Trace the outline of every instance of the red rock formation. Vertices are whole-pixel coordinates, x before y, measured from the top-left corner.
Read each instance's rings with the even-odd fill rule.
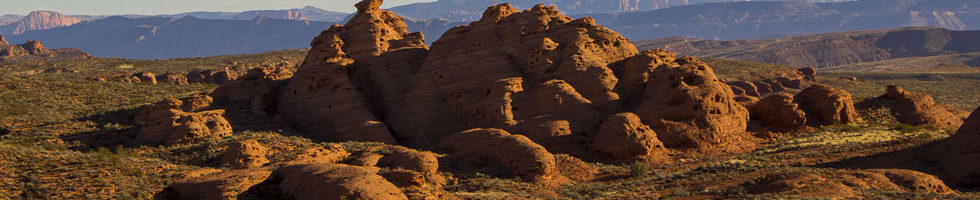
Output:
[[[642,98],[647,86],[647,83],[650,79],[651,75],[657,67],[664,65],[669,66],[676,66],[676,55],[670,52],[659,49],[654,50],[648,50],[641,52],[635,56],[625,60],[624,64],[612,66],[612,69],[616,72],[616,76],[620,78],[619,85],[620,93],[627,107],[634,107],[642,102]]]
[[[156,199],[236,199],[250,188],[268,179],[272,173],[271,169],[263,168],[255,168],[251,169],[246,169],[230,171],[199,177],[190,177],[172,184],[156,195]]]
[[[866,170],[838,170],[840,178],[826,178],[820,175],[802,172],[778,172],[770,174],[749,182],[744,185],[748,192],[753,194],[782,193],[798,197],[819,197],[836,199],[841,198],[858,198],[857,194],[852,187],[866,190],[894,192],[947,194],[954,192],[940,180],[934,176],[920,172],[901,169],[870,169]]]
[[[797,70],[804,76],[805,80],[810,81],[816,81],[816,77],[817,73],[815,69],[811,67],[804,67]]]
[[[426,146],[451,133],[473,127],[501,127],[537,117],[570,121],[573,133],[590,132],[576,127],[592,127],[596,124],[576,124],[580,121],[600,121],[604,117],[585,114],[572,116],[546,112],[571,107],[583,109],[587,105],[602,107],[618,99],[619,95],[613,92],[617,79],[608,66],[636,54],[636,49],[628,40],[609,30],[595,24],[593,20],[587,18],[575,20],[561,14],[553,7],[537,6],[521,13],[506,3],[489,8],[481,20],[449,30],[434,44],[417,76],[417,80],[405,98],[414,102],[397,107],[390,121],[397,134],[412,143]],[[517,84],[498,84],[504,80],[520,80],[523,85],[537,86],[531,90],[522,91],[519,96],[508,97],[505,91],[521,91],[520,88],[508,89]],[[487,98],[499,99],[495,106],[474,104],[473,99]],[[506,103],[512,103],[511,108],[524,111],[511,118],[513,112],[507,109]],[[550,97],[542,93],[552,93],[563,97]],[[568,119],[564,117],[587,117],[591,119]],[[572,102],[558,102],[564,98]]]
[[[672,53],[660,50],[639,53],[627,39],[587,18],[573,20],[552,7],[540,5],[521,12],[506,4],[489,7],[481,20],[451,29],[429,49],[425,44],[421,33],[409,33],[403,21],[393,13],[379,9],[381,0],[366,0],[357,4],[358,11],[347,24],[334,26],[323,32],[310,43],[312,48],[294,76],[281,85],[269,83],[268,78],[251,81],[248,75],[224,85],[213,93],[217,101],[252,102],[254,111],[281,119],[288,125],[317,139],[336,141],[374,141],[403,144],[429,150],[450,134],[473,128],[500,128],[522,134],[557,152],[585,152],[602,121],[614,113],[637,111],[653,129],[672,130],[660,135],[662,141],[678,145],[682,143],[705,148],[737,140],[745,128],[748,113],[733,100],[731,89],[716,79],[709,67],[692,58],[677,59]],[[664,76],[655,77],[659,71],[670,71],[680,77],[701,80],[705,83],[678,89]],[[664,96],[690,99],[685,105],[705,105],[694,110],[668,111],[673,101]]]
[[[759,90],[759,89],[756,85],[751,82],[745,81],[730,81],[725,83],[727,84],[734,88],[739,88],[746,92],[744,94],[750,96],[755,97],[761,97],[762,95]]]
[[[184,110],[184,105],[183,101],[171,98],[157,103],[138,114],[135,120],[140,126],[140,130],[135,141],[155,143],[176,144],[190,143],[210,138],[218,138],[232,135],[232,129],[230,125],[222,116],[225,110],[214,110],[194,112],[194,110]]]
[[[339,162],[347,158],[350,154],[341,146],[337,144],[329,144],[323,147],[316,147],[304,149],[300,150],[293,159],[304,163],[334,163]]]
[[[744,135],[749,117],[748,110],[733,99],[734,95],[729,86],[717,79],[710,67],[693,57],[678,58],[678,67],[660,67],[656,69],[648,84],[645,101],[636,109],[636,114],[648,125],[656,131],[661,141],[669,147],[686,147],[707,148],[737,143]]]
[[[406,173],[411,173],[418,174],[422,179],[425,182],[431,183],[435,185],[442,185],[444,182],[443,176],[438,173],[439,164],[436,153],[424,151],[420,151],[398,146],[393,146],[386,148],[386,152],[378,161],[375,166],[410,170]],[[415,186],[422,186],[419,184],[411,184]]]
[[[154,73],[150,72],[140,72],[142,73],[137,73],[135,76],[139,78],[142,83],[157,84],[157,81],[156,76]]]
[[[55,12],[45,11],[34,11],[18,22],[16,24],[13,31],[14,34],[20,34],[28,31],[39,30],[44,30],[59,27],[72,25],[87,20],[83,18],[67,16]]]
[[[280,115],[292,126],[316,138],[321,139],[340,141],[369,141],[391,143],[396,142],[386,126],[366,107],[364,98],[351,83],[346,71],[353,64],[352,60],[344,59],[339,62],[304,65],[291,80],[279,100],[278,110]]]
[[[221,159],[221,163],[232,168],[236,168],[240,169],[247,168],[253,168],[261,166],[269,162],[269,161],[266,157],[266,148],[260,144],[255,140],[247,140],[230,144],[228,148],[222,156]]]
[[[798,108],[798,105],[794,101],[793,95],[785,93],[778,93],[764,98],[749,108],[751,118],[759,121],[768,126],[771,130],[778,131],[789,131],[803,128],[806,124],[806,114]]]
[[[592,148],[607,159],[622,162],[630,162],[638,160],[646,162],[659,164],[671,162],[671,157],[667,154],[667,150],[658,138],[656,133],[646,125],[641,122],[639,117],[632,113],[621,113],[609,117],[602,125],[593,139]]]
[[[1,34],[0,36],[0,45],[9,45],[9,44],[4,38]]]
[[[535,143],[526,137],[519,135],[514,135],[499,129],[471,129],[447,136],[439,145],[439,149],[449,152],[449,159],[468,164],[479,165],[494,165],[502,167],[509,171],[504,174],[512,174],[520,177],[524,180],[544,183],[563,182],[564,177],[558,172],[554,156],[543,147]]]
[[[386,124],[379,120],[389,109],[390,102],[405,92],[412,74],[417,70],[421,63],[419,59],[427,52],[421,33],[409,33],[404,22],[392,12],[379,9],[381,0],[367,0],[357,4],[358,11],[352,19],[344,26],[337,25],[322,33],[311,44],[313,48],[307,56],[296,75],[288,84],[279,100],[278,111],[289,124],[320,139],[337,140],[375,141],[391,143],[395,142]]]
[[[807,115],[807,122],[816,125],[830,125],[840,123],[850,123],[855,122],[857,115],[851,94],[844,90],[822,85],[814,85],[795,95],[795,100]]]
[[[276,174],[282,177],[282,181],[277,185],[281,193],[279,197],[289,199],[323,199],[327,200],[356,199],[388,199],[395,200],[408,198],[400,189],[377,174],[377,169],[339,164],[321,163],[323,164],[302,164],[283,167],[276,170]]]
[[[896,116],[900,122],[912,125],[932,125],[943,128],[956,128],[961,126],[963,122],[961,118],[957,116],[947,108],[936,104],[931,96],[924,94],[919,94],[908,92],[899,87],[892,85],[888,85],[886,94],[878,98],[888,101],[886,104]]]
[[[161,75],[161,77],[156,78],[172,85],[189,85],[189,82],[187,78],[186,74],[174,73],[166,73],[168,74]]]

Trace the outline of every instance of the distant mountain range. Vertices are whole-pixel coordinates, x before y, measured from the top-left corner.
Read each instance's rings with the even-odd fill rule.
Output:
[[[802,1],[781,1],[771,2],[753,1],[726,3],[716,3],[675,7],[651,11],[607,14],[589,14],[600,23],[635,41],[677,36],[706,39],[738,39],[775,38],[794,35],[848,31],[885,29],[914,26],[935,26],[955,30],[971,30],[980,29],[980,0],[863,0],[835,3],[814,3]]]
[[[775,38],[797,35],[846,31],[885,29],[914,26],[934,26],[954,30],[980,30],[980,0],[870,0],[818,3],[823,1],[749,1],[729,2],[732,0],[556,0],[514,0],[516,7],[526,8],[542,2],[555,5],[577,17],[594,17],[597,22],[622,34],[633,41],[679,36],[706,39],[742,39]],[[66,27],[72,20],[62,20],[58,17],[40,21],[55,25],[35,26],[37,30],[14,34],[14,29],[28,17],[0,26],[0,35],[6,35],[8,40],[19,43],[33,38],[45,41],[46,45],[58,48],[77,48],[95,56],[108,57],[142,58],[146,59],[207,56],[249,53],[286,49],[306,48],[310,39],[333,24],[342,24],[350,14],[306,7],[300,9],[235,12],[193,12],[162,16],[88,17],[86,21]],[[441,0],[436,2],[405,5],[392,8],[395,12],[405,16],[410,30],[423,31],[428,41],[436,41],[446,29],[470,22],[451,19],[473,19],[481,16],[485,6],[505,2],[496,0]],[[0,23],[8,22],[17,16],[0,16]],[[725,1],[721,3],[702,3],[715,1]]]
[[[474,21],[479,19],[487,7],[505,3],[509,3],[520,9],[526,9],[538,4],[553,5],[563,12],[574,15],[580,15],[600,13],[611,13],[645,11],[667,8],[676,6],[723,2],[741,2],[747,0],[440,0],[433,2],[417,3],[393,7],[389,9],[404,16],[422,19],[446,19],[452,21]],[[836,2],[848,0],[810,0],[810,2]]]
[[[342,21],[350,14],[348,13],[329,11],[310,6],[298,9],[276,10],[258,10],[239,12],[191,12],[169,15],[121,15],[130,18],[163,17],[182,18],[187,16],[191,16],[202,19],[244,20],[247,21],[260,17],[276,19],[320,21],[321,22],[338,22]],[[33,11],[26,16],[14,15],[6,15],[0,16],[0,35],[17,35],[28,31],[43,30],[60,27],[73,25],[80,22],[96,20],[108,17],[106,16],[70,15],[64,15],[60,13],[49,11]]]
[[[883,30],[844,32],[797,36],[765,40],[734,40],[724,41],[674,37],[638,42],[638,48],[645,49],[659,48],[682,54],[781,64],[802,67],[808,66],[829,69],[856,71],[887,71],[918,70],[936,67],[960,66],[969,67],[980,67],[980,31],[956,31],[933,27],[918,27]],[[903,62],[886,62],[900,58]],[[873,67],[867,63],[877,63]]]
[[[303,20],[329,22],[339,22],[351,14],[341,12],[329,11],[310,6],[305,6],[307,7],[297,9],[277,10],[259,10],[239,12],[191,12],[172,15],[166,15],[171,17],[180,18],[187,16],[193,16],[202,19],[215,19],[238,20],[251,20],[259,16],[276,19]]]

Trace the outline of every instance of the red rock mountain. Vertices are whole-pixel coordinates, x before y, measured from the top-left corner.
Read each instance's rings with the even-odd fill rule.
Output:
[[[79,17],[67,16],[56,12],[46,11],[33,11],[17,23],[13,31],[13,34],[20,34],[29,31],[38,30],[42,30],[65,26],[69,26],[87,20],[87,19]]]

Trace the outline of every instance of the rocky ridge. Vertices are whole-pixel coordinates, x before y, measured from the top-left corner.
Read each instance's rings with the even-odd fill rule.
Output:
[[[37,40],[30,40],[23,44],[19,45],[12,45],[7,42],[1,34],[0,36],[0,60],[8,59],[27,58],[39,58],[68,59],[88,58],[90,55],[84,52],[74,49],[67,48],[67,49],[47,49],[42,42]]]

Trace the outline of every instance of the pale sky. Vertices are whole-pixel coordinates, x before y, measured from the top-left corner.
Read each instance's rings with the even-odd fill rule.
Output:
[[[331,11],[351,12],[355,10],[353,5],[360,0],[0,0],[0,14],[10,14],[25,15],[31,11],[38,10],[54,11],[71,15],[105,15],[138,14],[152,15],[163,14],[174,14],[195,11],[231,11],[262,10],[271,10],[299,8],[309,5]],[[436,0],[385,0],[383,8],[419,2],[428,2]]]

